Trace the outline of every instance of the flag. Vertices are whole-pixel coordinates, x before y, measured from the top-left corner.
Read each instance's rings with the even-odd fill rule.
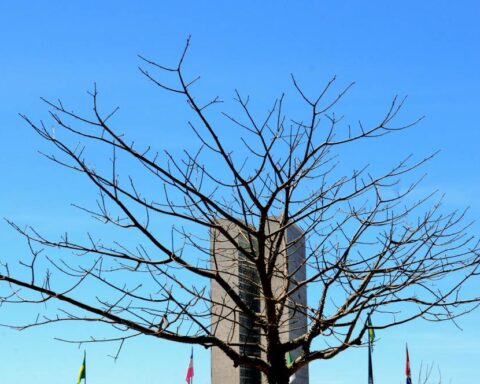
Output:
[[[289,351],[288,353],[287,351],[286,356],[286,364],[287,368],[291,368],[293,364],[293,360]],[[295,373],[289,377],[289,383],[291,383],[296,379],[296,375]]]
[[[192,384],[193,382],[194,371],[193,358],[193,348],[192,346],[190,361],[188,366],[186,375],[185,379],[187,384]]]
[[[294,374],[290,376],[289,380],[289,384],[293,383],[296,379],[296,375],[294,372]]]
[[[373,343],[375,338],[375,334],[374,330],[372,326],[370,315],[369,315],[367,319],[368,335],[368,384],[374,384],[373,375],[372,355],[373,347]]]
[[[86,380],[86,353],[84,350],[84,357],[82,365],[81,365],[77,381],[77,384],[80,384],[81,380]]]
[[[286,364],[287,368],[290,368],[293,364],[293,360],[289,351],[288,353],[287,351],[286,356]]]
[[[405,369],[406,379],[406,384],[410,384],[412,383],[411,379],[411,375],[409,358],[408,345],[406,345],[406,365]]]
[[[369,345],[372,349],[373,351],[373,345],[375,338],[375,331],[372,325],[370,316],[369,314],[367,321],[368,329],[369,341]]]

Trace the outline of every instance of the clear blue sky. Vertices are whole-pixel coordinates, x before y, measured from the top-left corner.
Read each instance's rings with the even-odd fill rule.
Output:
[[[477,0],[383,1],[110,1],[0,0],[0,216],[41,228],[48,233],[85,232],[90,224],[86,217],[78,217],[68,203],[87,200],[92,191],[83,180],[60,169],[40,157],[36,151],[47,148],[18,117],[18,111],[37,119],[45,117],[47,112],[38,97],[60,97],[72,107],[84,108],[87,101],[86,92],[96,80],[107,105],[120,105],[122,113],[117,120],[135,136],[151,142],[159,149],[189,145],[188,138],[175,136],[185,126],[177,103],[147,83],[138,72],[137,53],[167,61],[175,59],[189,33],[193,38],[188,65],[189,71],[203,75],[199,96],[218,94],[229,99],[235,88],[252,95],[262,104],[284,91],[292,91],[288,76],[292,71],[313,91],[335,73],[343,84],[354,80],[358,83],[344,105],[351,118],[375,119],[394,94],[409,95],[405,117],[428,116],[419,127],[395,138],[382,148],[374,149],[389,162],[412,153],[424,155],[441,148],[441,154],[425,168],[429,175],[422,188],[444,190],[449,208],[471,207],[469,219],[480,218],[479,150],[480,58],[480,4]],[[439,364],[445,383],[470,384],[480,376],[479,312],[459,320],[463,332],[449,324],[414,323],[377,335],[380,339],[375,351],[376,383],[404,383],[404,342],[409,342],[414,377],[421,362]],[[54,336],[88,335],[88,329],[79,324],[18,332],[0,328],[0,383],[5,384],[56,384],[74,382],[84,352],[74,346],[52,340]],[[115,345],[95,345],[88,348],[88,384],[183,383],[190,347],[142,338],[127,344],[116,364],[107,356],[115,351]],[[312,384],[350,384],[366,381],[366,350],[351,350],[333,361],[313,363],[310,368]],[[15,260],[26,254],[26,246],[4,223],[0,223],[0,260]],[[209,384],[209,352],[196,348],[196,384]],[[18,307],[8,313],[0,308],[0,322],[31,320],[36,314],[27,308]],[[361,154],[353,153],[351,162],[361,161]]]

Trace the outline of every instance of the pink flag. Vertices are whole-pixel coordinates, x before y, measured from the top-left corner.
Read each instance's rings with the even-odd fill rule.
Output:
[[[192,348],[191,355],[189,364],[186,375],[185,379],[187,384],[192,384],[193,382],[194,371],[193,358],[193,346]]]

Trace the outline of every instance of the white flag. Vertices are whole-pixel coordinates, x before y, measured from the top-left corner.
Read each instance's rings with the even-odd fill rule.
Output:
[[[296,381],[296,377],[295,372],[294,374],[290,376],[289,381],[290,384],[294,382],[295,379]]]

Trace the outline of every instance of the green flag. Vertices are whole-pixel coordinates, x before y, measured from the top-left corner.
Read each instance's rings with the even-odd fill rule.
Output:
[[[369,340],[369,344],[372,348],[375,338],[375,332],[371,321],[370,316],[369,314],[367,321],[368,330]]]
[[[82,365],[81,365],[77,381],[77,384],[80,384],[81,380],[86,380],[86,352],[84,352],[84,357]]]
[[[289,369],[293,364],[293,360],[289,351],[288,353],[287,351],[286,356],[286,364]]]
[[[293,364],[293,360],[291,355],[290,352],[287,352],[285,358],[286,358],[286,362],[287,368],[291,368]],[[289,383],[293,383],[295,381],[296,377],[295,373],[289,377]]]

